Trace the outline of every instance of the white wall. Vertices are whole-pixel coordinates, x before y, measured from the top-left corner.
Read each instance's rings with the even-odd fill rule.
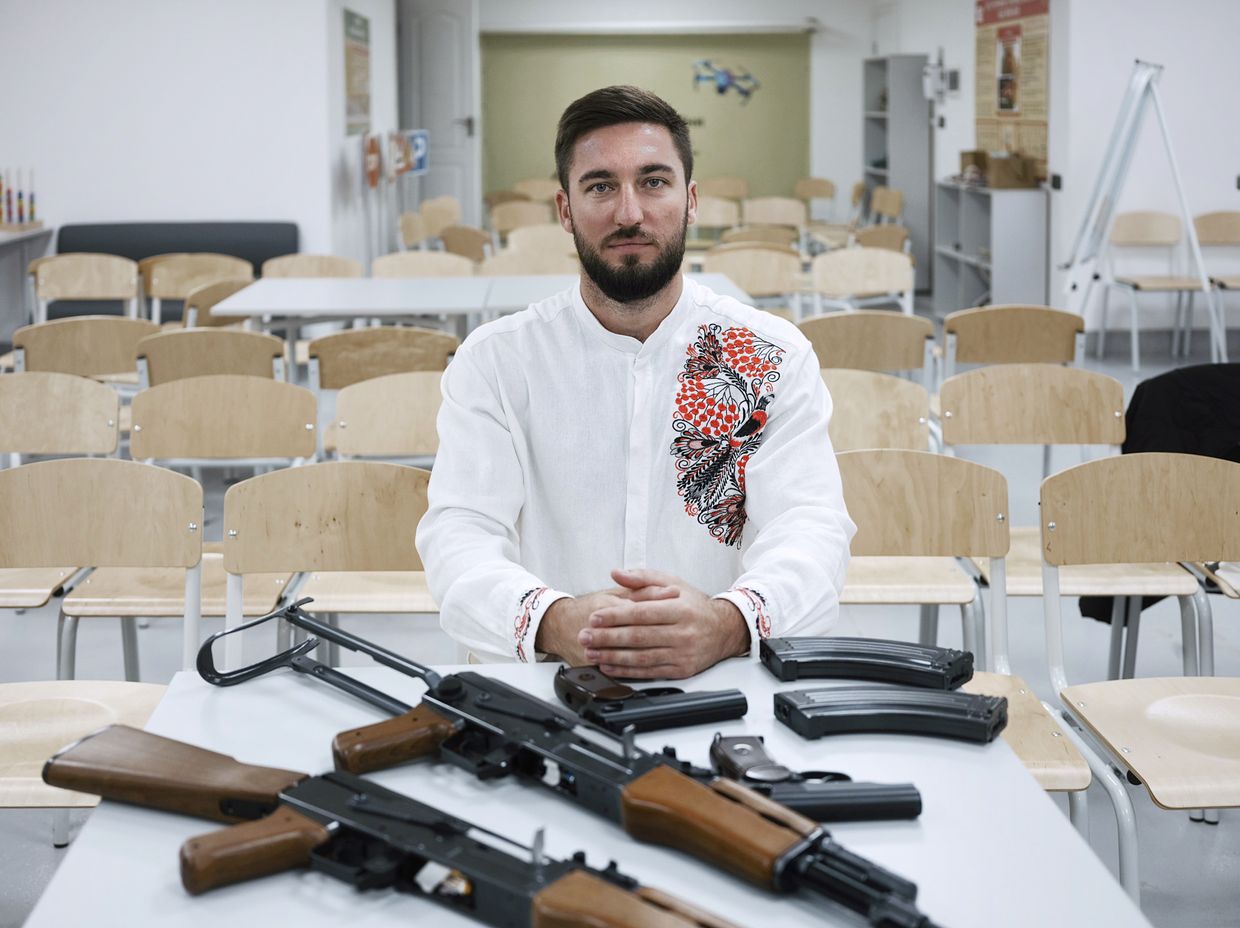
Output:
[[[101,4],[74,0],[4,0],[4,19],[11,28],[0,62],[3,114],[0,120],[0,167],[35,166],[40,214],[47,223],[160,220],[292,220],[300,226],[303,251],[357,250],[346,212],[336,205],[343,133],[344,92],[340,75],[328,63],[342,59],[340,0],[218,0],[206,5],[188,0],[110,0]],[[375,123],[395,126],[394,0],[348,0],[350,7],[371,17]]]
[[[566,0],[480,0],[480,31],[518,31],[541,32],[606,29],[619,33],[627,29],[640,32],[707,30],[722,27],[802,24],[811,16],[821,24],[811,39],[811,173],[834,180],[839,188],[838,205],[843,210],[850,185],[861,178],[861,61],[870,53],[870,4],[864,0],[769,0],[758,5],[747,0],[716,0],[708,5],[694,0],[634,0],[622,6]]]

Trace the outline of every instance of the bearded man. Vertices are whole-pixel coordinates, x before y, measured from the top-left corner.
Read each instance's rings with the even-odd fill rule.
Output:
[[[560,119],[555,146],[558,220],[573,236],[583,269],[578,286],[482,327],[468,337],[445,372],[437,457],[416,542],[446,631],[480,659],[528,661],[545,654],[628,678],[682,678],[730,657],[756,653],[756,641],[771,635],[824,634],[835,620],[854,527],[846,511],[828,429],[831,405],[813,350],[797,328],[778,317],[716,294],[681,275],[686,226],[695,219],[697,198],[687,123],[665,100],[638,88],[614,85],[573,101]]]

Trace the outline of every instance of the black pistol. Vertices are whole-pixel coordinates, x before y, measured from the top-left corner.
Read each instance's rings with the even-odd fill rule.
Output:
[[[634,689],[609,677],[593,666],[573,667],[561,666],[555,677],[554,686],[558,698],[584,719],[616,733],[622,733],[631,725],[636,732],[651,731],[733,720],[744,716],[748,707],[745,695],[737,689],[687,692],[675,687],[653,687]]]

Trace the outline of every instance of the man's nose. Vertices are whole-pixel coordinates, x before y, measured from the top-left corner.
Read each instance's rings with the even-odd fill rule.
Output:
[[[622,226],[638,225],[644,217],[638,193],[634,187],[627,185],[623,185],[620,190],[615,217],[616,224]]]

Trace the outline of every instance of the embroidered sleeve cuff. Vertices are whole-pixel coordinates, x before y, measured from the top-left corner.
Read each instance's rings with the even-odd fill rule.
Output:
[[[751,641],[751,655],[757,655],[759,641],[769,637],[771,633],[771,623],[767,602],[761,593],[752,589],[740,587],[718,594],[715,598],[724,599],[730,602],[739,609],[746,622]]]
[[[546,611],[552,603],[564,598],[570,598],[570,594],[543,586],[531,589],[523,593],[518,602],[513,628],[513,644],[515,660],[524,663],[532,662],[537,659],[534,649],[534,644],[540,624]]]

